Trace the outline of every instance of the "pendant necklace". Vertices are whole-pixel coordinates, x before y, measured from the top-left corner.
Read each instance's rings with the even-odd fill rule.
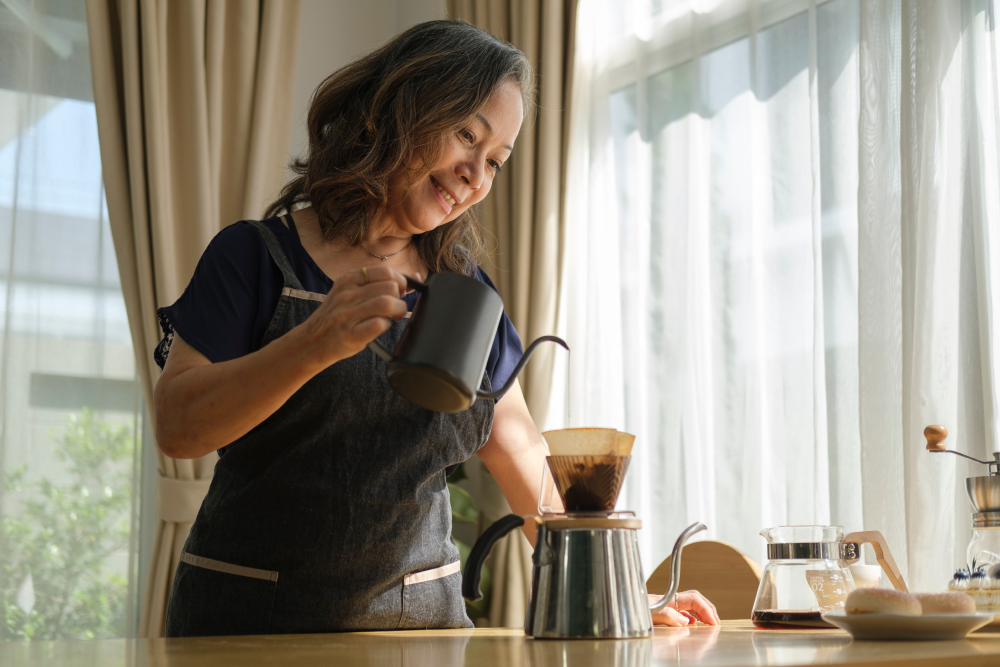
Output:
[[[412,242],[412,240],[402,248],[398,251],[394,253],[387,255],[380,255],[372,252],[366,248],[362,244],[361,246],[368,254],[381,260],[385,261],[392,257],[399,254],[404,250],[408,248]]]

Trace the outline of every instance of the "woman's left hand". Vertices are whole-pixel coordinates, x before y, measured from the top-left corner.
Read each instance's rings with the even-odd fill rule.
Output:
[[[677,594],[667,607],[654,614],[652,618],[654,625],[662,625],[676,627],[684,627],[696,621],[709,625],[719,625],[719,618],[716,608],[710,601],[697,591],[692,590]],[[648,595],[649,603],[654,604],[662,599],[663,595]]]

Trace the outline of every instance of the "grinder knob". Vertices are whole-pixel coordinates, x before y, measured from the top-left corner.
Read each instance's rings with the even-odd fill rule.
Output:
[[[946,451],[946,446],[943,444],[948,434],[947,428],[941,425],[929,425],[924,430],[924,435],[927,441],[926,449],[929,451]]]

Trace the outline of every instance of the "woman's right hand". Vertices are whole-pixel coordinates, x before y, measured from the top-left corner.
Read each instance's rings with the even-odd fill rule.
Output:
[[[408,308],[401,297],[407,290],[406,277],[389,267],[368,267],[364,269],[351,271],[336,278],[333,287],[317,311],[303,323],[304,331],[317,355],[315,361],[324,368],[343,359],[353,356],[390,327],[391,321],[405,318]]]

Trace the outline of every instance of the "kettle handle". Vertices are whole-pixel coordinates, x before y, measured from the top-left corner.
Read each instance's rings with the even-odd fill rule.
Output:
[[[411,289],[420,293],[421,294],[425,294],[429,291],[429,286],[425,283],[417,280],[409,276],[404,276],[407,286]]]
[[[387,364],[393,361],[393,354],[376,340],[373,340],[366,346],[378,356],[384,360]]]
[[[510,514],[496,521],[480,535],[473,547],[467,560],[462,582],[462,594],[466,600],[473,602],[483,597],[480,587],[481,573],[482,566],[496,542],[514,529],[524,525],[525,517],[514,514]]]
[[[388,364],[393,361],[393,354],[376,340],[373,340],[366,346],[384,361]],[[429,288],[427,284],[419,281],[409,276],[404,277],[409,288],[422,294],[426,294]]]
[[[525,366],[539,344],[546,342],[554,342],[569,350],[567,343],[562,339],[556,336],[550,335],[539,337],[539,338],[532,342],[525,351],[519,362],[514,369],[505,386],[499,390],[491,392],[478,391],[476,397],[486,399],[499,399],[512,387],[518,376]]]
[[[857,558],[845,559],[845,563],[849,565],[859,562],[861,555],[861,545],[866,543],[871,544],[875,551],[877,560],[896,590],[908,593],[908,589],[883,535],[880,531],[862,531],[851,533],[844,537],[843,544],[852,544],[856,545]]]
[[[671,553],[670,576],[668,588],[661,600],[649,606],[651,612],[655,613],[668,606],[669,603],[676,593],[680,583],[681,557],[681,551],[685,542],[692,536],[700,531],[707,530],[706,524],[696,522],[687,528],[678,538]]]

